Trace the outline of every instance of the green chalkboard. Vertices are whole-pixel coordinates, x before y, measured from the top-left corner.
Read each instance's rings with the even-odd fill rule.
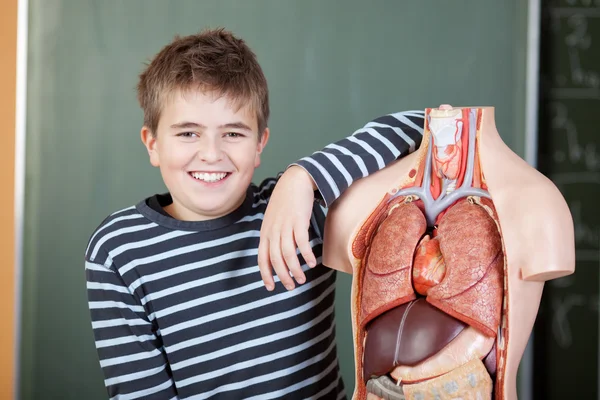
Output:
[[[440,105],[495,105],[498,126],[506,143],[518,153],[523,154],[524,92],[526,41],[526,3],[519,1],[379,1],[266,0],[244,1],[222,0],[191,1],[107,0],[30,0],[27,108],[27,146],[20,386],[21,399],[105,399],[106,395],[93,341],[86,301],[83,256],[88,236],[107,214],[164,189],[158,171],[151,167],[138,136],[143,118],[135,100],[136,79],[146,61],[177,34],[192,34],[206,27],[224,26],[246,39],[257,54],[269,82],[272,102],[271,138],[255,180],[280,172],[291,162],[349,134],[369,120],[385,113]],[[350,276],[340,275],[337,296],[337,329],[341,369],[350,394],[354,384],[349,303]]]
[[[540,112],[539,167],[559,188],[570,206],[575,225],[576,249],[576,271],[574,275],[550,282],[546,285],[535,331],[534,351],[535,355],[534,374],[537,399],[551,400],[568,398],[597,399],[599,394],[599,335],[598,300],[600,276],[600,213],[598,209],[600,188],[600,1],[554,1],[545,3],[542,22]]]

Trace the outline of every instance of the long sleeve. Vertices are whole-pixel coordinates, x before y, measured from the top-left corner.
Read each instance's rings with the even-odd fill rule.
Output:
[[[157,336],[155,326],[148,317],[139,299],[131,293],[119,274],[106,266],[86,261],[86,274],[88,298],[96,346],[105,380],[105,385],[111,399],[140,399],[149,400],[178,399],[177,394],[159,336]]]
[[[424,123],[424,111],[405,111],[379,117],[355,132],[350,136],[327,146],[323,150],[319,151],[292,164],[304,168],[311,176],[315,182],[327,208],[356,180],[367,176],[385,167],[394,161],[415,151],[420,145],[422,139]]]

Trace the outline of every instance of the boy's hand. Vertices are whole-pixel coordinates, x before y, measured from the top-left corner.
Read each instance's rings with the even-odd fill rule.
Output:
[[[290,276],[290,272],[299,284],[306,282],[296,251],[297,247],[310,268],[316,266],[316,260],[309,242],[308,232],[316,187],[311,177],[303,168],[296,166],[291,166],[279,179],[270,198],[265,214],[260,234],[260,242],[258,252],[258,263],[261,275],[266,287],[270,291],[275,288],[272,272],[273,268],[288,291],[294,289],[295,285],[293,280]]]

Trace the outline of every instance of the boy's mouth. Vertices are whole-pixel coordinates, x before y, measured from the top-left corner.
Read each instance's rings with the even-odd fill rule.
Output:
[[[197,180],[209,183],[213,183],[218,182],[226,178],[231,173],[223,172],[200,172],[192,171],[194,172],[189,172],[190,176]]]

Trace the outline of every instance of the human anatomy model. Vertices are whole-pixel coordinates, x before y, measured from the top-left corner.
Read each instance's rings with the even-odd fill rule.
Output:
[[[422,144],[418,150],[369,177],[357,181],[329,210],[325,228],[323,264],[353,274],[351,301],[356,374],[355,400],[371,399],[516,399],[516,377],[519,364],[536,318],[544,282],[574,273],[575,254],[573,221],[566,202],[553,183],[510,150],[496,130],[493,107],[453,108],[447,104],[435,109],[427,109]]]

